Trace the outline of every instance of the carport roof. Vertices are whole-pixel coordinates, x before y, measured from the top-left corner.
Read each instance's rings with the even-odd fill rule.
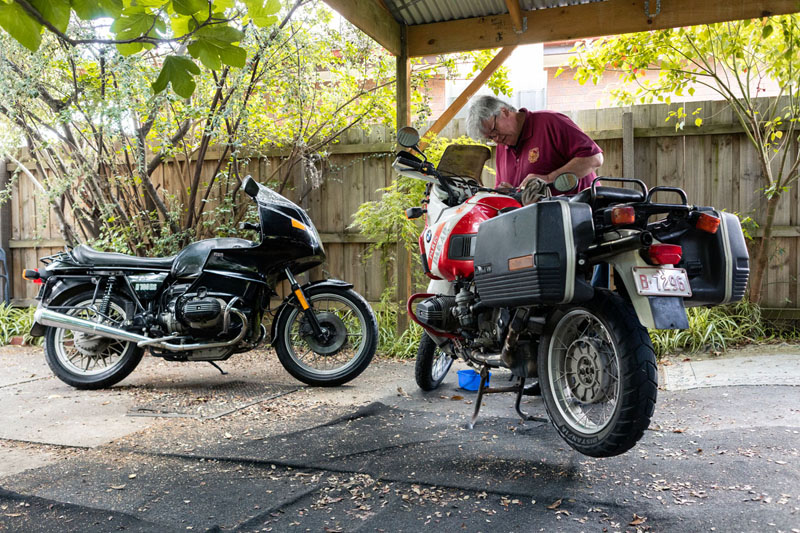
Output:
[[[408,56],[417,56],[609,35],[798,12],[800,8],[799,0],[708,0],[701,2],[694,0],[411,0],[325,0],[329,5],[395,55],[403,55],[405,43]]]

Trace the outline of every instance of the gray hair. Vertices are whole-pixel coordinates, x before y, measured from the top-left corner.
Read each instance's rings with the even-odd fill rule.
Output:
[[[467,132],[469,136],[477,140],[486,139],[483,123],[492,117],[500,114],[501,110],[504,108],[512,112],[517,112],[516,108],[504,101],[491,95],[483,95],[473,98],[471,101],[467,119]]]

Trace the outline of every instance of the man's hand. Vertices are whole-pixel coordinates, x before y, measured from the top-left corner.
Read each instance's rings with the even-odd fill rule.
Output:
[[[514,190],[515,189],[513,185],[508,182],[502,182],[496,186],[496,190],[503,192],[509,192]]]
[[[520,185],[520,189],[524,189],[529,182],[538,178],[543,180],[544,182],[549,183],[553,181],[548,175],[528,174],[525,178]]]

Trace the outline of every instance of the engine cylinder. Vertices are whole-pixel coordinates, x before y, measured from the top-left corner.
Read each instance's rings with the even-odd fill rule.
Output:
[[[426,325],[442,331],[450,331],[456,329],[459,323],[452,312],[456,304],[455,296],[436,296],[424,300],[417,305],[415,313],[418,320]]]

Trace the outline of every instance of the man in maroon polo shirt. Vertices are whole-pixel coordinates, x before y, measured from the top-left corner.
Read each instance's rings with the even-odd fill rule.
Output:
[[[471,137],[494,140],[497,144],[496,166],[497,174],[495,187],[522,188],[530,180],[538,177],[551,184],[559,174],[573,172],[579,179],[579,184],[573,194],[590,186],[596,175],[595,171],[603,164],[602,150],[576,124],[563,114],[550,111],[529,111],[523,108],[519,110],[493,96],[479,96],[472,101],[467,121],[468,132]]]

